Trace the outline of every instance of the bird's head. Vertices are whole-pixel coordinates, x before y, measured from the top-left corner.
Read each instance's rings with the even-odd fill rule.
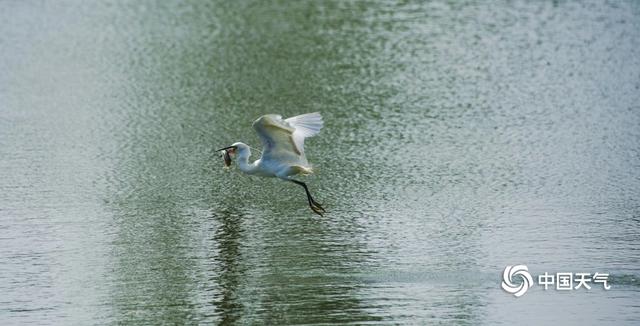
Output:
[[[234,143],[230,146],[222,148],[216,151],[226,151],[229,155],[233,156],[237,154],[238,155],[242,155],[250,152],[250,150],[249,146],[241,142],[238,142]]]

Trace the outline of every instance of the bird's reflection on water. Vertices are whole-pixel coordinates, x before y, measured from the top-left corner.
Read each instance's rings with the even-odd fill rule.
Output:
[[[218,221],[218,227],[213,235],[213,239],[218,245],[219,250],[214,264],[216,272],[215,276],[211,281],[219,286],[219,290],[212,301],[216,312],[220,317],[220,323],[226,325],[233,324],[241,318],[243,311],[243,305],[239,293],[239,288],[241,284],[246,278],[246,266],[242,258],[241,246],[243,234],[243,221],[244,217],[242,212],[224,209],[219,211],[212,217]]]
[[[361,249],[352,248],[346,243],[340,244],[340,239],[330,240],[331,237],[344,237],[324,221],[307,218],[292,222],[283,218],[272,221],[262,219],[251,221],[255,217],[245,211],[233,208],[223,208],[215,211],[210,218],[217,223],[211,239],[217,249],[210,257],[213,274],[209,281],[215,295],[211,298],[216,317],[223,323],[244,323],[261,320],[268,324],[279,324],[283,319],[295,323],[307,321],[360,322],[380,320],[377,316],[366,311],[356,296],[362,284],[356,277],[358,261],[362,259]]]

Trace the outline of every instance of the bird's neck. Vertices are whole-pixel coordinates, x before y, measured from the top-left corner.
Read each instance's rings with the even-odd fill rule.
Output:
[[[249,158],[251,154],[250,150],[247,149],[246,151],[241,151],[243,152],[238,153],[237,162],[238,166],[242,172],[249,174],[250,174],[254,173],[256,168],[255,164],[249,162]]]

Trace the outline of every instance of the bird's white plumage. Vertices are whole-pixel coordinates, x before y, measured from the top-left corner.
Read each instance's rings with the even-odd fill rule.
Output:
[[[281,116],[272,114],[261,116],[253,123],[253,127],[261,139],[264,147],[263,151],[259,164],[263,165],[292,166],[294,165],[306,168],[310,168],[304,153],[304,139],[318,134],[323,125],[322,117],[319,112],[315,112],[296,116],[283,120]],[[277,166],[271,167],[277,169]]]
[[[323,126],[322,116],[317,111],[284,119],[278,115],[270,114],[259,117],[252,125],[264,145],[261,157],[250,164],[251,148],[242,142],[237,142],[228,147],[221,149],[227,156],[229,151],[237,154],[237,164],[241,171],[247,174],[268,177],[275,177],[298,184],[304,188],[310,208],[317,214],[322,216],[326,210],[312,198],[306,183],[290,178],[297,174],[308,174],[313,172],[304,154],[304,139],[318,134]],[[229,164],[228,159],[224,164]]]

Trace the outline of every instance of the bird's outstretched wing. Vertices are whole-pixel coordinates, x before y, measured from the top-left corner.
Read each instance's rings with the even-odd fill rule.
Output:
[[[300,152],[304,154],[304,139],[310,137],[317,135],[320,131],[323,126],[323,122],[322,117],[319,112],[314,112],[291,117],[284,120],[286,122],[295,129],[293,136],[293,140],[297,148]]]
[[[304,153],[304,139],[318,134],[323,125],[322,117],[318,112],[314,112],[293,117],[283,120],[281,116],[272,114],[262,116],[253,123],[253,127],[261,139],[264,146],[262,158],[277,161],[288,164],[296,164],[304,166],[309,166]]]

